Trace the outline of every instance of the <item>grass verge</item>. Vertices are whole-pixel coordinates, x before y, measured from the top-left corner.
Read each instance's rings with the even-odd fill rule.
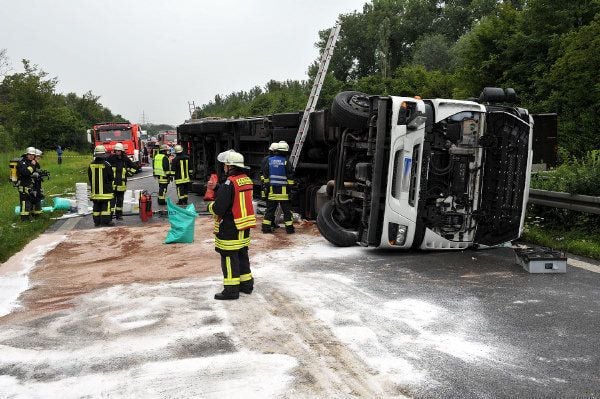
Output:
[[[18,215],[14,215],[15,206],[19,205],[19,198],[17,189],[8,181],[8,164],[10,159],[19,157],[20,153],[0,153],[0,167],[5,171],[0,174],[1,178],[0,183],[0,262],[5,262],[10,256],[19,251],[30,241],[44,231],[54,222],[51,217],[60,216],[59,211],[51,214],[44,214],[39,218],[31,222],[21,222]],[[42,168],[48,170],[51,175],[50,180],[44,181],[42,186],[45,193],[47,205],[52,205],[52,196],[60,196],[69,197],[73,195],[76,182],[87,182],[87,167],[91,159],[91,154],[83,154],[67,151],[63,155],[63,164],[58,166],[56,153],[49,151],[40,162]]]
[[[564,230],[546,226],[542,227],[534,225],[527,225],[521,239],[530,243],[544,246],[578,255],[589,257],[595,259],[600,260],[600,234],[592,234],[576,229]]]

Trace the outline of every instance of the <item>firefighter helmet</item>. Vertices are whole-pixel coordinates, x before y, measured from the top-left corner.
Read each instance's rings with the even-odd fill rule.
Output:
[[[36,153],[36,149],[33,147],[29,147],[27,148],[25,153],[29,155],[35,155]]]
[[[124,151],[124,147],[122,143],[119,143],[115,144],[115,145],[113,149],[115,151]]]
[[[278,151],[287,152],[289,151],[289,146],[287,142],[282,140],[278,143],[277,144],[277,149]]]
[[[268,150],[271,151],[276,151],[278,146],[278,143],[277,142],[273,142],[269,147]]]
[[[94,152],[94,156],[95,156],[107,153],[106,152],[106,150],[104,146],[103,145],[99,145],[95,147]]]
[[[160,150],[163,151],[167,151],[169,150],[169,146],[165,144],[164,144],[160,146]]]
[[[181,145],[175,145],[174,149],[175,151],[175,153],[182,153],[183,151],[183,149]]]
[[[234,166],[242,168],[248,168],[244,164],[244,159],[243,155],[239,153],[234,150],[229,150],[218,154],[217,159],[218,161],[223,163],[226,165]]]
[[[35,149],[35,155],[38,156],[42,156],[43,152],[41,150],[37,149]]]

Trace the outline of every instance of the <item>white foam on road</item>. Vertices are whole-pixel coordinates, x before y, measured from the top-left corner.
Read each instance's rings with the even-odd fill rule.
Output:
[[[191,397],[214,398],[231,397],[264,398],[281,396],[293,381],[293,370],[298,364],[294,357],[278,354],[261,354],[241,347],[235,332],[228,319],[228,312],[222,304],[212,298],[215,282],[211,280],[190,279],[156,284],[134,284],[115,286],[78,297],[72,309],[49,314],[40,320],[35,320],[0,330],[0,397],[21,398],[124,398],[139,397],[150,398]]]
[[[314,309],[314,315],[326,324],[340,341],[347,345],[371,367],[395,383],[414,387],[433,384],[438,360],[428,361],[436,352],[458,361],[484,364],[507,355],[505,350],[500,356],[497,347],[489,344],[490,340],[479,340],[480,336],[490,332],[485,321],[477,310],[477,301],[472,301],[450,308],[439,302],[395,294],[399,299],[389,300],[389,295],[377,295],[375,291],[362,289],[359,276],[337,271],[323,273],[323,268],[313,271],[309,266],[334,259],[352,265],[369,250],[360,247],[344,248],[334,247],[318,238],[305,240],[302,247],[293,247],[293,259],[288,249],[262,254],[253,259],[253,265],[259,265],[257,284],[263,279],[303,302],[305,307]],[[294,268],[282,267],[281,264],[292,264]]]
[[[7,315],[20,306],[18,300],[20,294],[29,288],[29,273],[44,256],[45,254],[53,249],[60,243],[66,239],[66,235],[50,234],[44,234],[32,241],[21,251],[12,257],[0,267],[0,317]]]
[[[232,397],[261,398],[277,397],[282,394],[293,378],[287,373],[297,365],[295,359],[288,356],[272,354],[268,355],[249,352],[240,352],[235,354],[147,363],[120,372],[104,373],[92,373],[53,381],[20,383],[16,377],[6,375],[0,377],[0,392],[7,397],[16,399],[23,398],[57,399],[94,398],[224,398]]]

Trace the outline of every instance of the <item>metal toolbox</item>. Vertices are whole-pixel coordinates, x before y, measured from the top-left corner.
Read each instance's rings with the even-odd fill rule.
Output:
[[[562,252],[543,247],[536,247],[534,248],[521,248],[515,249],[516,262],[521,265],[524,269],[530,273],[566,273],[566,267],[567,259],[566,255]]]

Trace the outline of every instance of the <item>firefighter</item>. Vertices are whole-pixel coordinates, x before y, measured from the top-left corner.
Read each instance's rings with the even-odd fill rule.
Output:
[[[158,179],[159,188],[158,199],[158,205],[166,205],[166,194],[171,174],[170,163],[168,156],[169,148],[167,145],[161,145],[160,152],[153,159],[153,174],[156,179]]]
[[[225,182],[219,186],[214,202],[209,203],[208,210],[214,217],[215,249],[221,256],[221,265],[224,277],[224,290],[213,297],[218,300],[229,300],[238,299],[240,291],[247,294],[252,294],[254,282],[251,272],[248,254],[248,249],[250,242],[250,229],[257,225],[252,202],[253,192],[253,181],[246,175],[243,155],[233,150],[229,150],[219,154],[217,160],[222,163],[226,177]]]
[[[127,188],[127,178],[133,176],[138,170],[137,166],[129,158],[124,152],[124,147],[122,143],[118,143],[113,147],[114,154],[108,158],[108,162],[111,164],[114,178],[113,184],[114,196],[111,202],[111,211],[113,211],[116,219],[121,221],[123,218],[123,205],[124,195]]]
[[[190,180],[189,175],[189,159],[188,155],[184,153],[181,145],[175,145],[175,151],[176,155],[171,164],[171,169],[174,174],[174,180],[175,182],[178,200],[177,205],[187,205]]]
[[[111,220],[112,216],[111,209],[111,202],[114,198],[113,191],[113,182],[114,178],[112,166],[107,160],[106,151],[104,145],[97,145],[94,150],[94,159],[88,167],[88,178],[91,188],[91,193],[90,198],[93,203],[93,218],[95,226],[105,225],[106,226],[111,226],[115,224]]]
[[[41,173],[42,169],[40,163],[43,153],[40,149],[35,149],[35,167],[34,176],[32,176],[32,189],[30,193],[31,197],[31,213],[34,218],[42,214],[42,209],[41,202],[43,198],[42,179]]]
[[[269,154],[262,159],[261,164],[261,172],[260,176],[261,184],[261,199],[266,200],[267,198],[268,184],[266,176],[263,175],[262,170],[262,165],[268,164],[268,158],[273,155],[274,155],[274,152],[279,145],[279,143],[273,143],[268,147]]]
[[[39,178],[39,174],[36,170],[36,162],[35,158],[36,154],[36,149],[33,147],[28,147],[25,153],[21,158],[17,166],[18,176],[18,180],[17,185],[19,193],[20,207],[20,215],[21,221],[25,221],[29,220],[32,209],[32,201],[31,192],[33,189],[33,180]]]
[[[285,228],[287,234],[293,234],[295,231],[293,224],[293,216],[291,210],[291,205],[289,199],[289,191],[294,184],[292,169],[291,164],[288,160],[287,153],[289,150],[289,146],[284,140],[277,143],[273,143],[273,154],[262,160],[261,169],[262,180],[266,187],[266,194],[267,200],[266,209],[262,225],[262,233],[272,233],[273,229],[276,210],[280,205],[283,212]]]

